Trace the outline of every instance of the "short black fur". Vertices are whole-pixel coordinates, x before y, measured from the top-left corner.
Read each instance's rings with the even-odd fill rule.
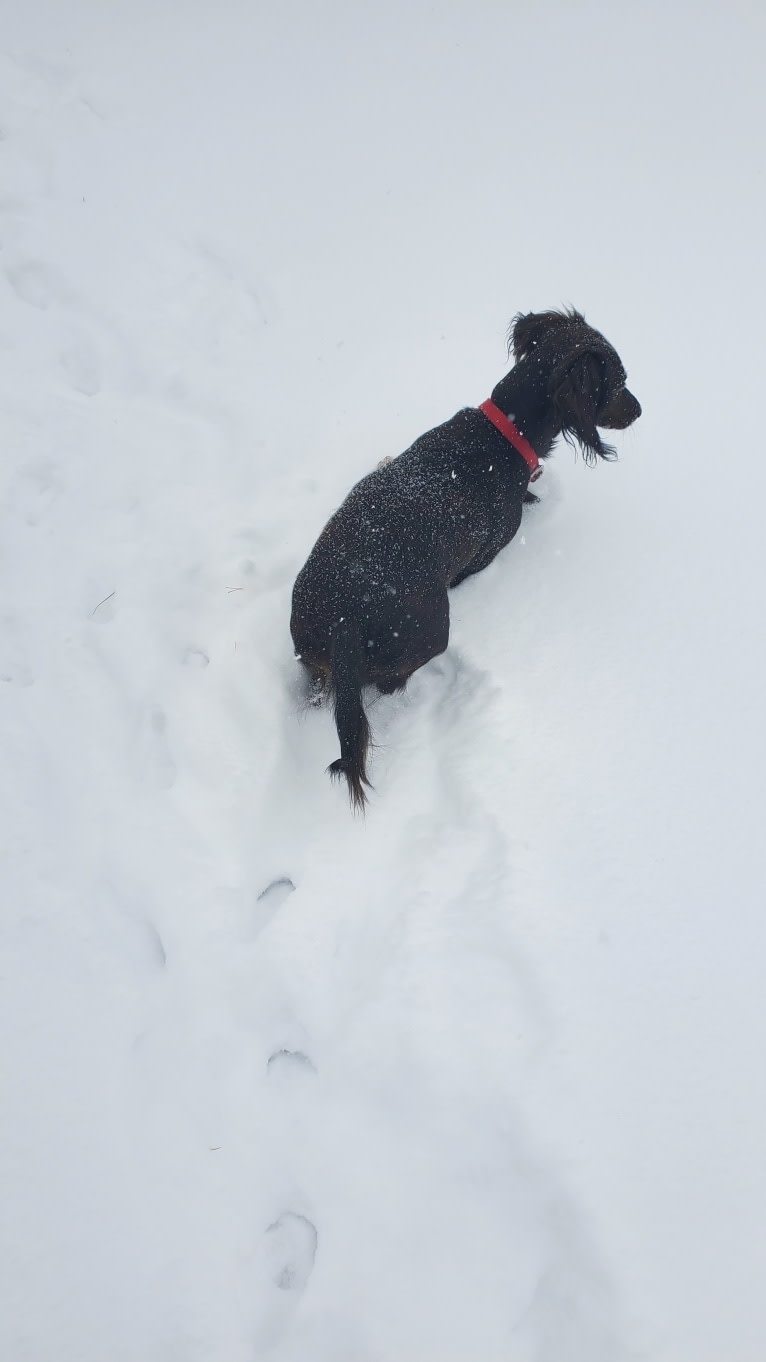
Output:
[[[524,502],[537,500],[528,489],[529,470],[523,458],[479,409],[467,408],[419,438],[408,450],[360,480],[328,523],[294,584],[291,630],[296,652],[316,684],[322,683],[333,703],[342,756],[328,768],[333,777],[345,777],[353,809],[364,810],[370,731],[362,700],[362,687],[373,683],[383,694],[402,689],[413,672],[447,648],[449,633],[449,589],[486,567],[519,530]],[[493,390],[491,399],[512,419],[542,460],[548,457],[558,435],[579,446],[587,463],[616,457],[614,449],[603,441],[598,428],[624,429],[640,416],[641,406],[627,388],[625,370],[615,349],[575,311],[518,314],[511,326],[508,345],[515,365]]]

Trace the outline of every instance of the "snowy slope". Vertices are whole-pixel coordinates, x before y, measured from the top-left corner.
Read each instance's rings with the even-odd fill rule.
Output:
[[[52,3],[7,9],[0,49],[0,384],[4,422],[1,647],[3,1186],[0,1357],[24,1362],[526,1362],[761,1362],[766,1344],[764,957],[762,506],[766,477],[760,457],[764,16],[752,5],[539,6],[394,4],[384,7]],[[620,350],[645,415],[620,441],[620,463],[590,471],[561,451],[519,536],[491,568],[453,594],[451,650],[373,708],[375,795],[366,820],[354,820],[323,772],[337,748],[329,714],[303,713],[287,627],[291,582],[328,515],[358,476],[460,406],[484,399],[504,369],[504,331],[514,311],[575,302]]]

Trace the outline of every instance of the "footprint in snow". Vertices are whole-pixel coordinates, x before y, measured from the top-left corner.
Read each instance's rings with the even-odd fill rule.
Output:
[[[199,646],[189,645],[182,654],[182,661],[184,665],[196,669],[203,669],[209,665],[210,660],[209,655]]]
[[[276,909],[284,902],[295,889],[295,885],[290,878],[285,876],[276,879],[257,895],[257,902],[267,902],[270,908]]]
[[[284,1048],[272,1053],[267,1063],[267,1072],[270,1077],[277,1078],[282,1081],[290,1081],[296,1077],[300,1078],[317,1073],[316,1066],[307,1054],[303,1051]]]
[[[5,272],[9,283],[20,299],[31,306],[41,310],[47,310],[51,303],[69,301],[69,293],[62,279],[56,271],[39,262],[27,261],[7,268]]]
[[[164,711],[158,704],[151,708],[144,725],[141,744],[141,763],[144,777],[147,783],[159,789],[170,789],[175,782],[177,772],[175,763],[171,754],[167,733],[167,719]]]
[[[94,347],[87,340],[81,339],[68,347],[61,355],[61,364],[72,389],[85,396],[90,397],[97,395],[101,390],[102,383],[101,368],[98,355]]]
[[[22,664],[14,666],[12,665],[0,671],[0,681],[9,684],[14,684],[26,689],[34,683],[34,677],[30,669]]]
[[[299,1293],[303,1291],[309,1279],[314,1265],[318,1242],[316,1226],[307,1217],[294,1212],[286,1211],[266,1229],[266,1252],[271,1276],[274,1283],[280,1290]]]
[[[259,893],[256,900],[254,929],[256,936],[272,921],[279,909],[296,889],[292,880],[287,876],[277,878]]]

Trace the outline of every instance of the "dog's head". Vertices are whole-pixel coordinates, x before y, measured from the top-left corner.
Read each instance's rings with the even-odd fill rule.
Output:
[[[518,365],[524,363],[538,367],[544,380],[558,430],[571,445],[577,440],[587,463],[595,463],[597,457],[608,459],[616,457],[614,449],[602,440],[598,428],[625,429],[641,415],[640,403],[626,387],[626,372],[617,353],[601,334],[588,325],[580,313],[573,311],[519,314],[512,323],[509,335],[509,350]]]

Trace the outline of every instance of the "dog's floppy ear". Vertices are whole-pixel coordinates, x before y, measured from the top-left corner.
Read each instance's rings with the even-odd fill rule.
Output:
[[[548,311],[540,313],[517,314],[510,326],[508,338],[508,350],[517,362],[527,355],[552,331],[576,321],[584,323],[584,319],[576,311],[566,312]]]
[[[606,376],[605,360],[595,352],[588,350],[562,365],[551,376],[550,394],[564,438],[573,448],[575,439],[579,444],[586,464],[595,464],[597,458],[616,459],[616,450],[601,439],[596,422]]]

